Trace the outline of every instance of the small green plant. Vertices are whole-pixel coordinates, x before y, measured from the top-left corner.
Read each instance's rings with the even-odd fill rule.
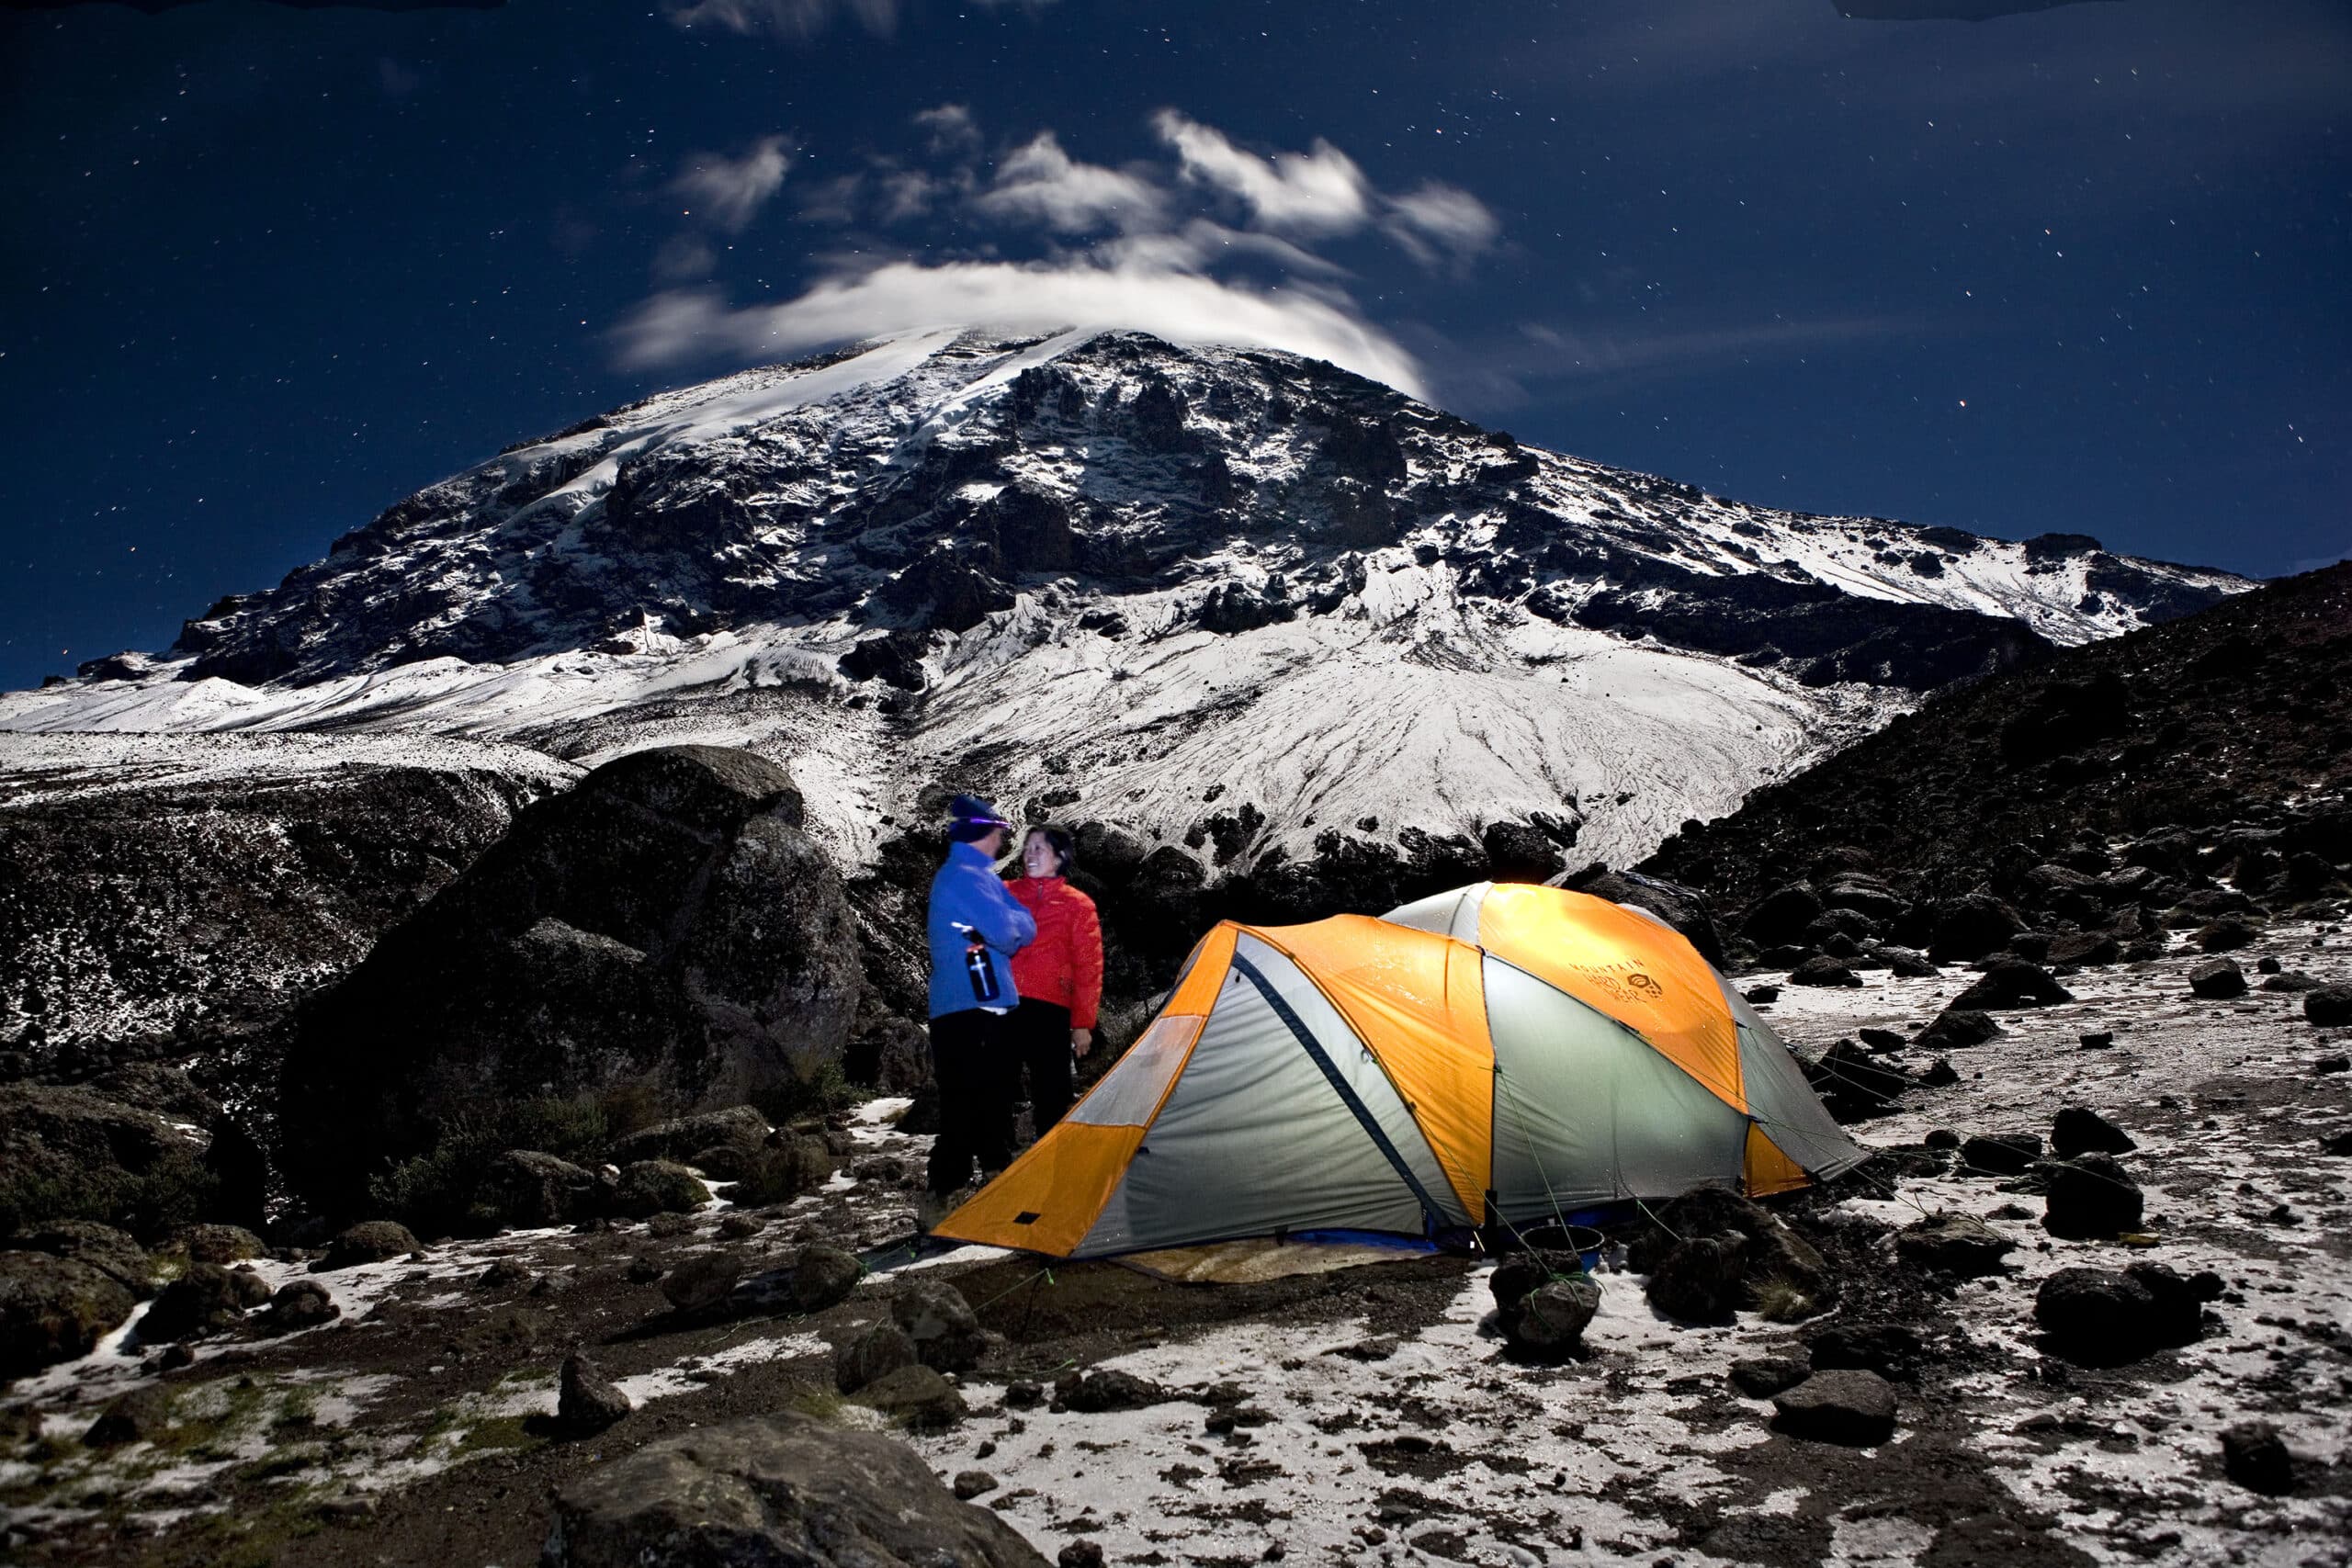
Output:
[[[1750,1292],[1756,1309],[1767,1321],[1780,1323],[1799,1321],[1817,1314],[1822,1309],[1815,1296],[1781,1277],[1769,1276],[1753,1283]]]
[[[753,1093],[752,1102],[773,1125],[781,1126],[809,1116],[822,1116],[855,1104],[861,1095],[837,1060],[825,1059],[790,1079]]]

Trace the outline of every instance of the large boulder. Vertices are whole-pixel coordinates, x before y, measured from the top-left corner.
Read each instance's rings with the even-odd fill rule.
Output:
[[[794,1413],[777,1413],[661,1438],[623,1459],[593,1469],[557,1490],[544,1568],[647,1568],[650,1565],[792,1563],[819,1568],[1044,1568],[1047,1561],[995,1514],[956,1499],[911,1449],[881,1434],[840,1429]]]
[[[2140,1263],[2119,1272],[2083,1265],[2060,1269],[2046,1279],[2037,1292],[2034,1316],[2054,1351],[2083,1365],[2105,1367],[2129,1363],[2159,1348],[2192,1343],[2201,1331],[2203,1303],[2219,1293],[2219,1279],[2209,1274],[2186,1279],[2165,1266]]]
[[[2088,1153],[2049,1166],[2044,1225],[2052,1235],[2072,1239],[2104,1239],[2138,1229],[2143,1217],[2143,1190],[2116,1159],[2107,1154]]]
[[[537,1150],[506,1150],[492,1159],[478,1189],[478,1202],[483,1213],[500,1224],[518,1228],[544,1228],[576,1223],[599,1213],[606,1199],[594,1173],[569,1161]]]
[[[655,1123],[616,1141],[609,1150],[611,1159],[619,1164],[653,1159],[690,1162],[700,1151],[720,1146],[750,1151],[763,1145],[771,1130],[764,1117],[752,1106],[741,1105]]]
[[[538,802],[519,815],[508,834],[410,919],[390,931],[353,974],[302,1009],[284,1071],[280,1111],[286,1173],[297,1190],[330,1213],[361,1208],[370,1176],[461,1135],[478,1139],[483,1114],[626,1091],[684,1109],[734,1106],[794,1086],[842,1053],[863,987],[854,918],[838,872],[801,829],[801,797],[784,769],[745,751],[686,745],[632,753],[597,769],[568,794]]]
[[[1896,1235],[1897,1254],[1919,1266],[1961,1278],[1976,1278],[2000,1273],[2007,1255],[2015,1248],[2016,1242],[1980,1221],[1963,1214],[1945,1213],[1921,1218]]]
[[[144,1249],[127,1234],[88,1220],[62,1221],[17,1237],[9,1243],[10,1247],[75,1259],[101,1270],[141,1299],[154,1293],[154,1269]]]
[[[313,1265],[314,1270],[322,1271],[361,1266],[403,1257],[419,1249],[418,1240],[405,1226],[390,1220],[372,1220],[351,1225],[332,1238],[323,1256]]]
[[[137,1327],[140,1340],[151,1344],[185,1342],[234,1327],[246,1312],[269,1301],[272,1292],[267,1282],[247,1266],[232,1269],[198,1262],[164,1287]]]
[[[1898,1402],[1894,1389],[1876,1373],[1861,1370],[1820,1371],[1792,1388],[1773,1396],[1776,1428],[1789,1435],[1849,1446],[1872,1446],[1885,1441],[1894,1435]]]
[[[88,1263],[40,1252],[0,1251],[0,1379],[13,1378],[88,1354],[102,1336],[124,1321],[135,1307],[134,1296],[122,1283]]]
[[[1980,1011],[2053,1005],[2072,1000],[2074,997],[2043,968],[2022,959],[2000,959],[1990,964],[1980,977],[1950,1003],[1951,1010]]]
[[[0,1087],[0,1234],[32,1229],[62,1220],[93,1220],[153,1241],[189,1223],[207,1217],[218,1188],[218,1178],[205,1164],[206,1138],[176,1125],[165,1115],[108,1098],[86,1088],[18,1083]]]
[[[668,1161],[650,1160],[634,1162],[622,1170],[611,1200],[614,1213],[628,1219],[649,1219],[659,1213],[689,1213],[710,1201],[709,1190],[686,1168]]]
[[[894,1320],[910,1339],[922,1364],[943,1371],[967,1371],[978,1362],[985,1348],[982,1332],[973,1309],[955,1286],[919,1280],[901,1286],[890,1303]]]

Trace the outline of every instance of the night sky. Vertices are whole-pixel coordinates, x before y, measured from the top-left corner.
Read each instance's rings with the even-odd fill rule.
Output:
[[[1211,333],[1216,322],[1377,373],[1522,439],[1780,507],[1888,516],[2010,536],[2080,531],[2132,552],[2273,576],[2352,551],[2346,446],[2352,430],[2352,8],[2336,0],[2095,0],[1980,22],[1847,20],[1830,0],[1665,0],[1442,5],[737,0],[386,12],[209,0],[149,17],[113,4],[0,13],[0,688],[126,647],[157,649],[219,594],[264,587],[397,499],[498,450],[661,388],[879,333],[962,320],[1047,325],[1054,316]]]

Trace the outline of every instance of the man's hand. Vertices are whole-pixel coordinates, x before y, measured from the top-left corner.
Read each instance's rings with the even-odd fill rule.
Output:
[[[1082,1058],[1089,1053],[1092,1039],[1092,1030],[1084,1028],[1073,1028],[1070,1032],[1072,1049],[1075,1056]]]

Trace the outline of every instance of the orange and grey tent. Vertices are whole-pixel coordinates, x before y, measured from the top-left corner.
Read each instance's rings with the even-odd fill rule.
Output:
[[[1843,1172],[1865,1157],[1821,1106],[1787,1048],[1682,936],[1645,911],[1563,889],[1482,883],[1374,917],[1345,915],[1287,928],[1221,922],[1200,942],[1158,1017],[1080,1102],[999,1177],[934,1227],[932,1235],[1075,1258],[1287,1233],[1352,1230],[1432,1236],[1561,1217],[1714,1183],[1762,1196]]]

